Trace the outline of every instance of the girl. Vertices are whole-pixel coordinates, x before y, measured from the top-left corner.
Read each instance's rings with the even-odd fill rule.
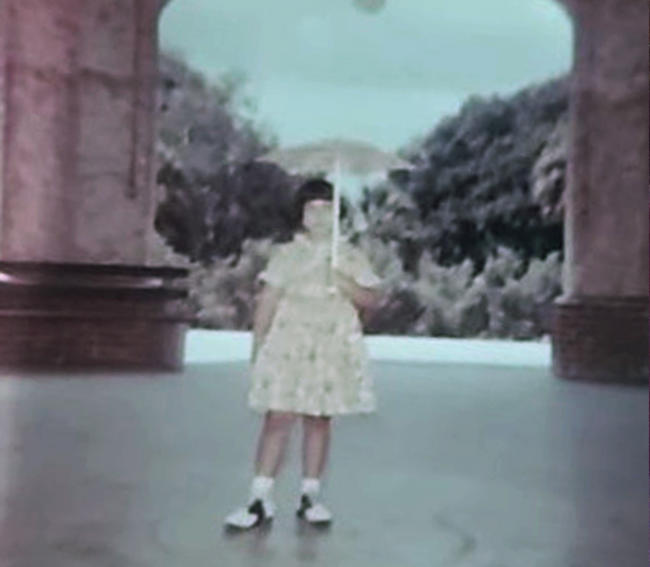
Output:
[[[255,468],[248,504],[226,517],[226,526],[244,529],[257,526],[273,518],[275,509],[272,497],[273,484],[280,467],[293,424],[301,416],[303,426],[303,478],[297,512],[298,516],[313,524],[329,524],[333,514],[319,501],[320,481],[324,471],[329,447],[331,417],[336,415],[373,412],[377,407],[371,379],[367,371],[367,357],[364,345],[359,312],[377,307],[381,297],[379,290],[380,281],[361,252],[343,240],[338,246],[338,268],[331,269],[332,185],[323,180],[312,180],[304,184],[297,192],[296,206],[303,226],[291,242],[275,246],[266,269],[258,277],[265,284],[258,298],[254,319],[251,382],[248,401],[251,408],[264,414],[264,422],[259,439]]]

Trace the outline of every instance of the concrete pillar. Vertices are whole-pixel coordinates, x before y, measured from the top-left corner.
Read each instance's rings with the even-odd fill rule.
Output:
[[[0,164],[0,259],[15,261],[83,262],[140,264],[146,261],[147,233],[153,213],[152,164],[154,102],[157,61],[157,28],[158,0],[4,0],[0,5],[0,121],[0,145],[2,158]]]
[[[145,269],[154,214],[153,155],[158,42],[157,28],[160,0],[0,0],[0,344],[0,364],[23,361],[30,335],[39,337],[41,350],[36,349],[43,364],[99,363],[109,366],[117,361],[157,365],[156,358],[167,360],[166,366],[180,365],[182,332],[178,290],[170,291],[170,280],[182,275],[181,271]]]
[[[566,271],[564,275],[564,294],[555,305],[553,343],[553,366],[557,376],[571,379],[622,382],[647,382],[648,376],[648,59],[647,37],[648,5],[646,0],[566,0],[574,21],[575,47],[571,94],[571,124],[565,231]]]

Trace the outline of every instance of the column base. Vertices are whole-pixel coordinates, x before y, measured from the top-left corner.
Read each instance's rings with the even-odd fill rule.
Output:
[[[147,268],[134,266],[0,262],[0,367],[7,369],[55,370],[179,370],[183,368],[185,334],[190,321],[185,304],[186,290],[173,284],[180,278],[186,277],[188,271],[174,268]]]
[[[554,305],[552,320],[552,348],[553,372],[559,378],[584,381],[629,384],[648,384],[648,297],[617,298],[609,297],[574,297],[558,299]]]

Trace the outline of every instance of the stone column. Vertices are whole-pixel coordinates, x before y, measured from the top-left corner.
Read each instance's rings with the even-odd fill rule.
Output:
[[[157,0],[56,0],[3,0],[0,33],[0,86],[3,127],[1,133],[2,158],[0,188],[2,197],[0,259],[16,261],[85,262],[140,264],[146,260],[146,235],[152,215],[152,156],[155,83],[157,64]]]
[[[182,332],[178,290],[169,291],[170,280],[183,275],[181,271],[139,269],[146,264],[154,209],[153,164],[154,125],[158,43],[157,32],[160,0],[0,0],[0,344],[0,364],[22,359],[21,351],[32,334],[50,345],[41,356],[43,363],[99,362],[109,366],[117,360],[156,365],[156,340],[160,349],[175,349],[174,365],[180,365]],[[111,316],[112,335],[101,334]],[[21,329],[27,334],[18,343],[15,334]],[[67,339],[58,342],[49,333],[57,333]],[[139,337],[127,338],[137,328]],[[75,349],[65,346],[76,341]]]
[[[647,38],[648,6],[647,0],[566,0],[574,20],[575,47],[571,94],[571,125],[565,232],[566,271],[564,275],[564,294],[555,305],[553,341],[553,365],[556,375],[569,379],[622,382],[647,382],[648,372],[648,53]]]

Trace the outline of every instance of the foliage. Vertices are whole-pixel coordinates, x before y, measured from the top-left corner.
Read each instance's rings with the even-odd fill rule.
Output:
[[[202,77],[189,69],[182,61],[170,56],[162,56],[159,84],[158,183],[165,192],[156,209],[155,227],[174,251],[187,256],[193,261],[205,262],[239,253],[245,238],[270,236],[280,239],[287,238],[295,224],[291,203],[291,191],[297,182],[275,165],[253,161],[270,148],[270,143],[240,113],[236,103],[243,79],[236,75],[226,75],[222,84],[207,86]]]
[[[420,259],[417,277],[403,271],[394,245],[365,237],[358,245],[367,252],[377,273],[384,279],[386,287],[385,296],[380,308],[365,319],[365,332],[372,333],[407,335],[462,337],[474,336],[527,339],[549,333],[548,312],[553,301],[561,291],[560,277],[561,263],[557,251],[543,260],[535,258],[522,273],[522,263],[511,250],[501,248],[487,260],[485,272],[475,275],[470,260],[455,266],[439,266],[426,254]],[[251,328],[257,275],[267,263],[271,239],[245,241],[241,256],[215,260],[211,265],[193,264],[190,281],[192,306],[202,327],[245,330]]]
[[[444,119],[429,135],[404,150],[404,157],[416,164],[408,180],[401,183],[402,189],[414,198],[419,211],[421,222],[415,240],[408,230],[414,256],[428,251],[436,262],[446,266],[461,263],[468,257],[480,272],[488,257],[501,246],[509,247],[526,262],[532,258],[543,258],[550,252],[562,249],[562,216],[543,214],[539,198],[531,189],[531,173],[540,155],[550,147],[563,149],[545,161],[551,164],[556,192],[543,192],[543,199],[550,200],[544,206],[554,208],[561,195],[564,184],[564,169],[560,166],[566,159],[562,140],[563,130],[558,133],[557,124],[566,119],[568,96],[566,79],[559,79],[523,91],[508,99],[472,97],[464,104],[457,115]],[[367,195],[369,202],[383,200],[382,190],[378,194],[371,192]]]
[[[428,134],[412,142],[401,154],[416,165],[410,175],[398,174],[364,192],[361,207],[365,229],[360,231],[349,215],[343,219],[342,229],[365,251],[387,288],[382,308],[364,320],[366,333],[531,338],[548,332],[548,309],[561,290],[563,189],[566,157],[567,82],[562,79],[522,91],[511,98],[470,98],[457,115],[444,120]],[[155,245],[157,261],[190,267],[190,303],[201,327],[232,329],[251,328],[256,276],[266,263],[272,241],[289,239],[297,225],[290,199],[300,179],[289,175],[276,166],[255,161],[274,145],[272,137],[259,131],[245,115],[254,111],[254,104],[244,97],[245,77],[233,72],[211,86],[176,57],[162,56],[159,89],[160,113],[157,151],[159,162],[158,180],[162,193],[156,216],[156,228],[160,236]]]
[[[209,265],[195,265],[191,271],[190,282],[190,304],[198,319],[200,327],[224,329],[251,329],[256,289],[256,277],[267,263],[272,242],[269,238],[261,240],[246,240],[242,247],[242,253],[239,257],[219,258]]]

